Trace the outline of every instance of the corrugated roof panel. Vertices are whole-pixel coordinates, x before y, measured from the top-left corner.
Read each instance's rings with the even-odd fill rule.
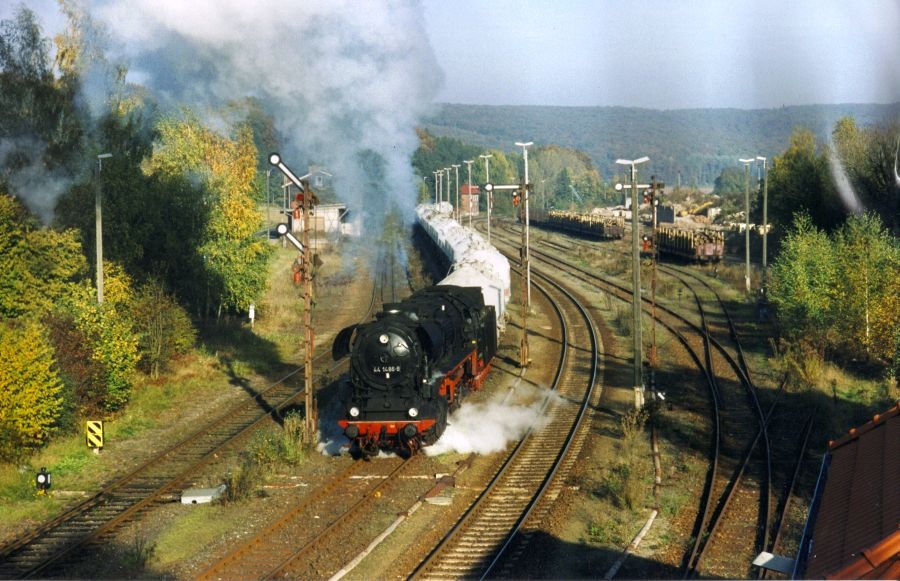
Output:
[[[830,445],[831,460],[825,482],[821,505],[816,520],[812,549],[806,571],[807,578],[865,578],[884,574],[896,568],[900,551],[900,414],[899,404]]]

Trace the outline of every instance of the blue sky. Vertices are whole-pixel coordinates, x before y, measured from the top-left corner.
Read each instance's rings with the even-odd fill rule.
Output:
[[[589,106],[634,106],[659,109],[726,107],[749,109],[816,103],[900,102],[900,0],[753,0],[562,0],[555,2],[531,0],[424,0],[426,29],[445,79],[436,99],[444,103]]]

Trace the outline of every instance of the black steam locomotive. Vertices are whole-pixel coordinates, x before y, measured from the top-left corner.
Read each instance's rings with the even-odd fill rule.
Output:
[[[351,452],[356,456],[372,455],[382,449],[412,454],[421,446],[433,444],[444,432],[450,410],[456,407],[467,392],[481,387],[497,349],[497,321],[494,307],[485,304],[481,288],[446,285],[438,285],[418,291],[399,303],[385,305],[374,321],[346,328],[337,335],[331,353],[336,360],[350,354],[349,391],[344,410],[345,415],[338,422],[351,442]]]

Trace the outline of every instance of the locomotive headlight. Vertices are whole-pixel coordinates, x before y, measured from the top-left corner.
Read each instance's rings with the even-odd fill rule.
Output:
[[[348,410],[351,417],[355,418],[359,417],[360,413],[360,409],[358,407],[354,406]]]
[[[379,342],[382,344],[387,344],[389,341],[389,336],[386,334],[381,334],[379,337]]]
[[[408,414],[410,418],[415,418],[419,415],[419,411],[416,407],[411,407],[408,411]]]

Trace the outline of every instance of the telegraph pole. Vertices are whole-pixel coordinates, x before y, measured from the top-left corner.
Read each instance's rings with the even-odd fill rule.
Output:
[[[651,367],[656,368],[657,362],[656,319],[656,295],[658,251],[657,228],[658,224],[657,213],[658,195],[662,193],[661,190],[665,188],[665,184],[657,181],[654,174],[651,181],[650,200],[652,211],[652,231],[651,238],[652,250],[651,293],[651,346],[649,359]]]
[[[98,303],[104,303],[104,285],[103,252],[102,217],[102,187],[101,183],[102,165],[102,160],[113,157],[111,153],[104,153],[97,155],[97,178],[95,196],[95,221],[96,230],[95,234],[96,254],[96,269],[97,297]]]
[[[491,244],[491,223],[492,201],[492,190],[486,187],[487,195],[487,199],[486,203],[487,209],[487,216],[488,236],[487,240],[488,244]],[[483,159],[485,164],[486,184],[491,184],[489,169],[489,159],[492,158],[492,154],[483,154],[478,156]]]
[[[749,231],[750,227],[749,218],[749,164],[755,161],[755,158],[741,158],[739,161],[745,164],[745,256],[746,264],[745,281],[746,291],[749,296],[751,292],[750,249],[750,238]]]
[[[525,217],[524,224],[522,228],[522,256],[521,258],[526,276],[522,291],[523,326],[520,347],[520,367],[524,368],[528,366],[530,362],[530,358],[528,338],[528,319],[530,308],[530,255],[528,229],[528,190],[531,185],[524,181],[514,197],[514,206],[518,207],[519,203],[524,199],[524,211]]]
[[[523,269],[523,281],[521,298],[522,316],[522,335],[520,343],[520,366],[524,368],[530,363],[528,340],[528,315],[530,308],[530,279],[527,274],[529,265],[529,251],[528,247],[529,241],[527,234],[528,225],[527,220],[522,229],[520,255],[520,263]],[[485,189],[490,199],[494,190],[512,190],[514,208],[518,208],[524,199],[526,204],[524,211],[527,213],[527,204],[529,184],[523,182],[517,185],[512,184],[502,185],[487,183]]]
[[[312,255],[309,238],[310,210],[313,193],[309,188],[308,181],[303,179],[304,190],[302,196],[303,227],[302,236],[302,241],[304,248],[308,249],[308,255],[302,260],[301,269],[301,274],[303,278],[305,347],[304,370],[305,382],[304,386],[306,411],[306,431],[311,443],[316,443],[318,439],[318,419],[317,400],[314,396],[313,373],[314,331],[312,324],[313,293],[312,284]]]

